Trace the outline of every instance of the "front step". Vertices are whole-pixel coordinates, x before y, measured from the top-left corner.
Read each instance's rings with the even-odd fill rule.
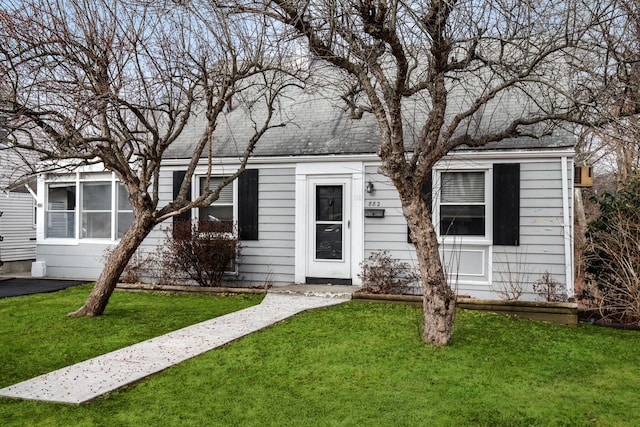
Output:
[[[268,293],[296,295],[310,296],[332,298],[346,298],[351,299],[353,294],[362,288],[358,286],[324,285],[299,284],[295,284],[291,285],[271,287],[268,291]]]

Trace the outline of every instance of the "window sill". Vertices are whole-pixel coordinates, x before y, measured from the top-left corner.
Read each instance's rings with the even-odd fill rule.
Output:
[[[485,246],[489,246],[493,244],[492,240],[485,237],[463,236],[438,236],[438,241],[440,245],[470,245]]]
[[[83,239],[67,238],[46,238],[37,240],[37,244],[42,245],[48,245],[71,246],[77,246],[81,244],[107,244],[112,245],[117,244],[120,240],[102,239]]]

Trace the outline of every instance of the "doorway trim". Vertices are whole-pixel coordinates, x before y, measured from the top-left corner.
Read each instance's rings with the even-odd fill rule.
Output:
[[[359,285],[361,281],[357,276],[359,269],[359,265],[363,258],[364,237],[363,228],[364,166],[362,162],[321,162],[317,163],[300,163],[296,165],[295,204],[295,283],[306,283],[308,264],[309,239],[310,215],[308,211],[310,204],[310,197],[308,181],[311,178],[335,178],[340,176],[351,180],[350,218],[351,222],[350,267],[350,278],[354,285]]]

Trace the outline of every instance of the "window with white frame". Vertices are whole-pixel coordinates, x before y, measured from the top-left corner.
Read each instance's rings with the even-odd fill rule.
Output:
[[[209,206],[204,208],[199,208],[199,220],[204,221],[218,223],[222,226],[225,231],[232,231],[234,222],[234,211],[233,182],[221,189],[218,199]],[[226,177],[200,177],[200,192],[201,196],[207,189],[215,190],[223,181]]]
[[[101,238],[99,239],[111,238],[111,231],[112,201],[111,196],[112,186],[112,182],[81,182],[81,191],[81,238]]]
[[[455,171],[453,172],[442,172],[440,176],[440,199],[439,208],[440,224],[439,231],[442,236],[450,235],[461,236],[485,236],[486,228],[485,171]]]
[[[74,176],[65,176],[66,182],[46,182],[45,238],[88,239],[109,239],[116,240],[121,238],[132,224],[134,219],[133,210],[129,202],[126,190],[111,173],[81,173]]]
[[[45,235],[49,238],[75,238],[75,220],[76,198],[76,188],[75,183],[48,183],[46,207],[47,207],[45,224],[46,223]]]

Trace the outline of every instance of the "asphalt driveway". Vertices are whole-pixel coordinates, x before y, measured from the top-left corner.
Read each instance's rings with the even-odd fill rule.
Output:
[[[89,282],[85,281],[67,280],[62,280],[35,278],[9,278],[11,279],[0,280],[0,298],[41,293],[47,293],[62,290],[72,286],[75,286]]]

